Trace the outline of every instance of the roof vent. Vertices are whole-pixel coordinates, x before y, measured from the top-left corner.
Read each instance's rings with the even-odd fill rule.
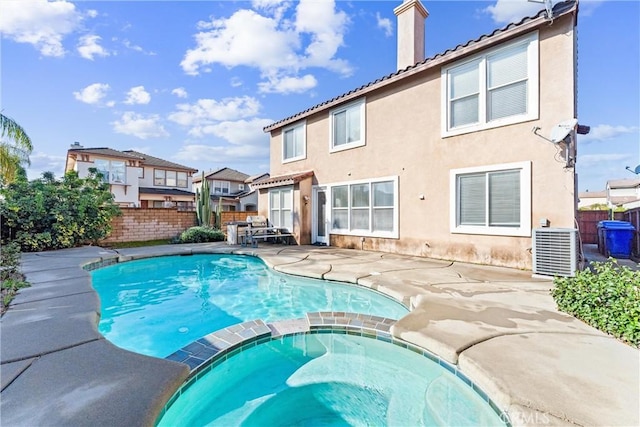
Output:
[[[79,149],[84,148],[77,140],[70,145],[72,149]]]

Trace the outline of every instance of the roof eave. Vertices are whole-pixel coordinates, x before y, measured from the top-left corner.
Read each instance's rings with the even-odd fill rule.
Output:
[[[537,28],[550,21],[541,13],[529,21],[519,24],[511,24],[503,29],[497,29],[492,34],[481,36],[479,40],[470,42],[466,45],[459,46],[450,52],[436,55],[417,64],[398,71],[387,78],[383,77],[372,83],[353,90],[309,109],[299,114],[284,119],[263,128],[263,133],[271,132],[306,118],[314,114],[353,100],[403,79],[456,60],[506,40],[513,38]],[[563,12],[557,19],[573,13],[577,10],[577,1],[571,8]]]

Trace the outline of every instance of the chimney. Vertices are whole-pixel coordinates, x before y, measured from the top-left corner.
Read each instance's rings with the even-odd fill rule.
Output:
[[[420,0],[404,0],[402,4],[394,9],[394,12],[397,17],[397,68],[400,70],[413,65],[425,59],[425,21],[428,16],[428,12],[421,3]]]
[[[76,141],[70,145],[71,149],[80,149],[85,148],[78,142]]]

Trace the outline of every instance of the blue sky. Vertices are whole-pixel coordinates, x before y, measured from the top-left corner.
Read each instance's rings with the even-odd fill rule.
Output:
[[[241,1],[86,1],[4,0],[0,3],[1,59],[0,101],[3,114],[15,119],[27,130],[35,145],[28,177],[37,178],[43,170],[62,175],[67,148],[76,140],[86,147],[133,149],[201,170],[209,170],[227,166],[249,174],[268,172],[268,135],[261,130],[266,125],[396,71],[396,19],[392,11],[401,1],[289,1],[267,0]],[[590,135],[580,137],[578,144],[579,189],[594,191],[605,189],[606,179],[635,178],[625,167],[640,165],[640,1],[586,1],[580,3],[579,29],[578,110],[580,123],[592,126]],[[428,57],[536,12],[543,5],[520,0],[474,1],[422,1],[431,14],[426,23],[426,53]]]

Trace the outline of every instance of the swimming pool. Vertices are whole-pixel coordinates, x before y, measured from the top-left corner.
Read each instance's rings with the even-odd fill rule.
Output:
[[[211,255],[174,256],[152,258],[121,263],[92,271],[92,283],[101,300],[101,318],[98,330],[110,341],[120,347],[150,356],[165,357],[196,340],[216,330],[248,320],[261,319],[267,322],[304,317],[305,313],[319,311],[343,311],[376,315],[399,320],[409,310],[398,302],[367,288],[327,281],[284,275],[271,270],[258,258],[250,256],[217,254]]]
[[[244,349],[213,368],[187,388],[183,387],[177,399],[173,401],[159,421],[159,426],[224,425],[265,426],[316,425],[389,425],[406,426],[439,425],[460,426],[464,425],[501,426],[506,425],[493,407],[473,389],[468,380],[464,381],[431,359],[396,345],[363,336],[350,335],[343,333],[311,333],[291,335],[270,340]]]

